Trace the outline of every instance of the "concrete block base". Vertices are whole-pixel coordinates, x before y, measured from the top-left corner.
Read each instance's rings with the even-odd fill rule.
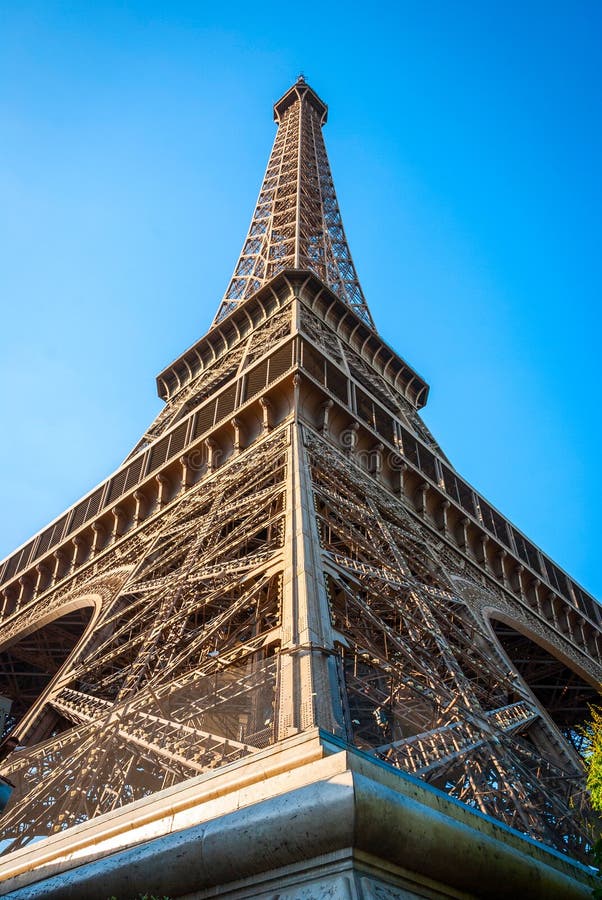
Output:
[[[326,897],[347,900],[411,900],[415,898],[475,900],[590,900],[594,880],[589,869],[464,806],[429,786],[342,744],[322,732],[312,731],[290,739],[274,747],[11,853],[0,866],[0,895],[15,900],[131,900],[141,894],[173,898],[260,898],[264,900],[321,900]]]

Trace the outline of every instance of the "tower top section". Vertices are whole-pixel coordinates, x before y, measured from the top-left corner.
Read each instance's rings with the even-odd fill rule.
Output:
[[[328,108],[306,82],[303,75],[300,74],[296,82],[282,97],[274,106],[274,119],[279,125],[284,115],[289,107],[295,103],[304,102],[311,104],[314,108],[320,117],[320,125],[326,124],[327,118]]]
[[[359,315],[370,328],[375,327],[363,294],[347,243],[322,133],[322,127],[327,119],[328,108],[301,76],[274,106],[274,116],[278,129],[246,240],[227,290],[214,320],[215,325],[279,273],[286,270],[310,270]]]

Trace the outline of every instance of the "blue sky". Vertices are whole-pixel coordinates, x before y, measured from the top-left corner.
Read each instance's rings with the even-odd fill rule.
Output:
[[[599,469],[600,421],[600,52],[602,8],[598,2],[448,2],[257,4],[152,3],[0,2],[0,295],[2,299],[0,375],[4,391],[4,438],[0,445],[0,556],[9,552],[118,466],[159,408],[154,375],[206,330],[221,299],[243,241],[273,139],[271,106],[301,71],[331,108],[325,136],[350,247],[372,314],[382,334],[432,385],[425,419],[458,470],[585,587],[602,597],[598,542],[601,493]]]

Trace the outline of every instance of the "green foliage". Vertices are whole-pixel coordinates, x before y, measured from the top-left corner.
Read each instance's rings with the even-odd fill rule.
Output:
[[[583,732],[587,745],[585,757],[587,769],[587,787],[590,794],[592,806],[598,813],[602,813],[602,708],[590,706],[591,721],[584,727]],[[599,874],[602,869],[602,836],[598,836],[593,847],[592,864],[597,867]],[[592,893],[593,900],[602,900],[602,887],[595,887]]]
[[[589,743],[586,759],[588,769],[587,782],[587,787],[590,793],[592,807],[602,814],[602,708],[591,706],[590,710],[592,718],[585,730]]]

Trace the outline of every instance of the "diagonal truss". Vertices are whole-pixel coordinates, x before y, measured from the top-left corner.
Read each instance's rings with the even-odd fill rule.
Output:
[[[355,744],[393,765],[417,775],[469,805],[562,850],[579,855],[588,842],[580,762],[568,747],[560,747],[553,730],[490,639],[476,610],[464,599],[453,576],[457,574],[441,561],[428,537],[399,504],[394,505],[380,488],[314,433],[306,432],[314,497],[324,556],[333,625],[337,633],[349,728]]]
[[[327,118],[327,108],[301,77],[273,108],[278,129],[247,237],[229,285],[214,322],[218,323],[233,309],[258,290],[279,272],[288,269],[310,269],[373,328],[374,324],[363,294],[347,243],[321,129]]]
[[[2,837],[12,849],[39,837],[86,820],[199,773],[257,751],[274,741],[280,615],[286,458],[282,434],[266,442],[260,450],[232,467],[231,475],[193,491],[151,528],[140,556],[126,579],[105,601],[95,625],[31,716],[16,727],[14,742],[30,745],[9,755],[1,773],[15,785],[15,799],[2,822]],[[45,740],[39,732],[40,722],[45,722]],[[38,728],[38,739],[29,739]]]

